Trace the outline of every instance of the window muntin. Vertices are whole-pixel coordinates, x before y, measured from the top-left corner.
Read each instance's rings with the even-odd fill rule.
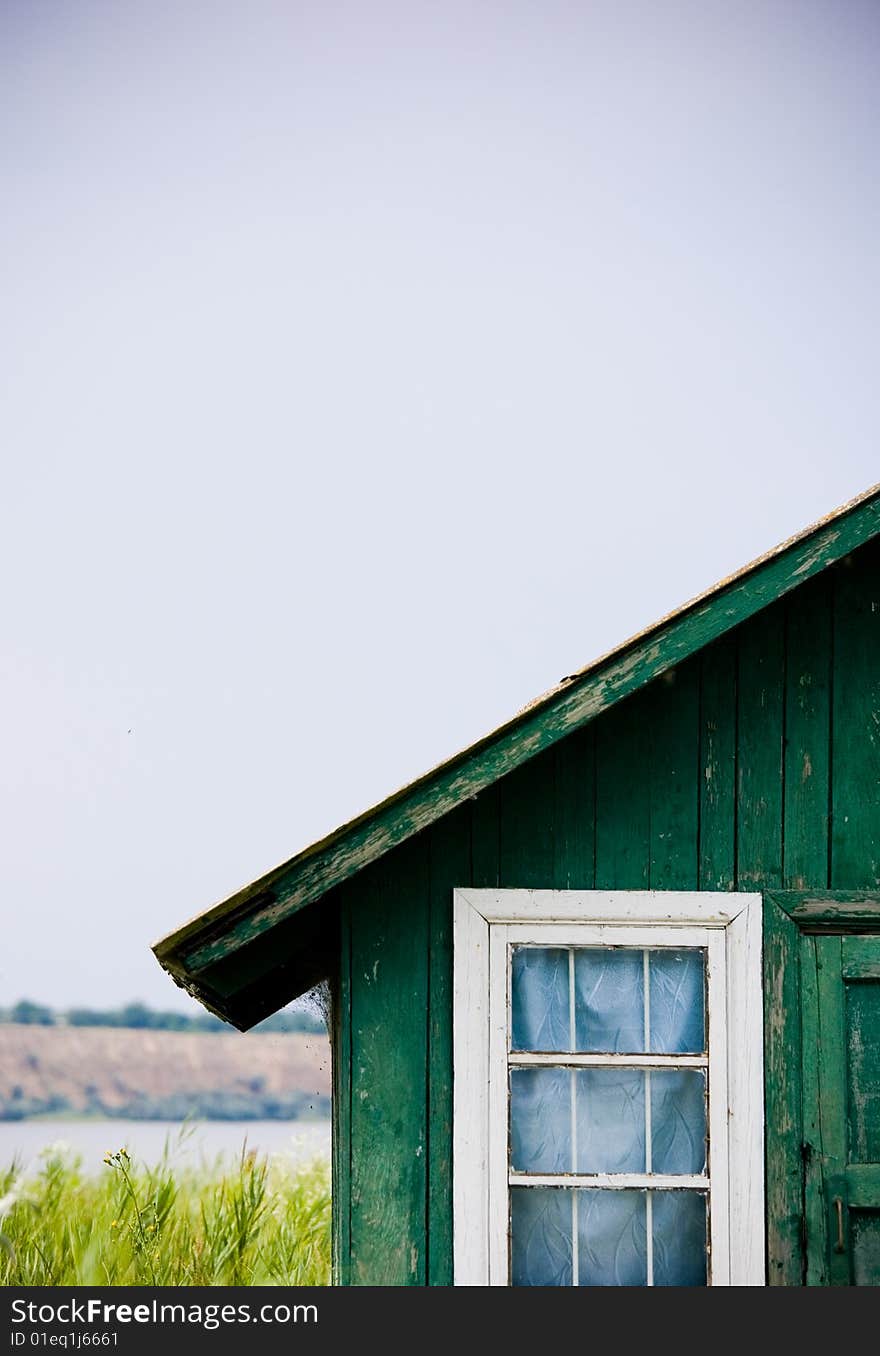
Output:
[[[703,946],[557,945],[519,942],[509,928],[509,1047],[508,1051],[510,1234],[510,1285],[705,1285],[708,1271],[707,1218],[711,1187],[708,1171],[708,1045],[706,1015],[707,953]],[[580,1179],[576,1189],[565,1184],[573,1177]],[[576,1066],[565,1056],[580,1055]],[[523,1192],[538,1192],[532,1201]]]

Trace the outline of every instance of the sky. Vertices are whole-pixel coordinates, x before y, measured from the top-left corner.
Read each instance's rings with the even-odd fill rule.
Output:
[[[194,1007],[154,962],[150,943],[500,723],[540,691],[878,480],[880,5],[855,0],[503,0],[239,0],[0,0],[0,459],[0,912],[0,1002]]]

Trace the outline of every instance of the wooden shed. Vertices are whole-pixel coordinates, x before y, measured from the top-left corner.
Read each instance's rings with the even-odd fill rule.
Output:
[[[875,488],[545,694],[497,731],[156,944],[160,964],[207,1007],[243,1030],[325,978],[332,994],[334,1279],[341,1285],[880,1285],[880,487]]]

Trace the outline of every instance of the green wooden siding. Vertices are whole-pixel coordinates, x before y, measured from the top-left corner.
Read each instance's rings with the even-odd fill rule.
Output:
[[[734,632],[711,646],[700,656],[700,695],[698,775],[700,804],[699,837],[699,888],[708,891],[733,890],[735,880],[737,733],[736,717],[737,637]]]
[[[835,570],[833,609],[833,689],[831,882],[835,888],[872,888],[880,884],[880,825],[878,821],[876,791],[880,777],[880,589],[880,543],[874,541]],[[873,713],[873,719],[851,720],[849,711]]]
[[[350,1056],[350,1075],[336,1074],[336,1126],[350,1129],[350,1154],[336,1153],[337,1279],[354,1284],[450,1284],[452,1280],[451,1159],[451,894],[454,886],[662,889],[872,889],[880,882],[880,543],[870,543],[662,676],[526,763],[347,882],[342,891],[343,949],[335,1038],[337,1063]],[[795,1179],[782,1168],[767,1184],[780,1223],[777,1253],[796,1252],[801,1204]],[[767,953],[779,960],[777,981],[790,995],[798,992],[798,929],[786,920],[768,926]],[[772,1091],[768,1115],[772,1134],[793,1136],[797,1119],[783,1092]],[[785,1065],[787,1032],[771,1048],[771,1059]]]
[[[765,1047],[766,1209],[768,1225],[768,1284],[780,1286],[801,1286],[803,1278],[804,1191],[803,1187],[801,1075],[802,1049],[800,953],[798,926],[784,910],[765,901],[764,915],[763,962],[765,993]]]
[[[379,1273],[388,1285],[424,1285],[427,1277],[428,1035],[430,932],[430,861],[426,844],[412,839],[395,855],[367,867],[358,886],[358,899],[350,911],[351,1136],[350,1233],[352,1284],[372,1284]]]
[[[783,882],[786,889],[798,889],[821,882],[828,870],[830,794],[830,708],[832,673],[832,578],[823,576],[806,584],[792,596],[787,608],[785,691],[785,749],[783,843]]]

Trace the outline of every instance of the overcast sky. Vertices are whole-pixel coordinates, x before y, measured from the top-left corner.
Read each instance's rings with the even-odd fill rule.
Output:
[[[0,0],[2,563],[0,814],[0,1007],[23,996],[54,1003],[190,1005],[151,958],[149,943],[488,730],[563,676],[878,479],[880,4],[843,0],[439,2],[412,0],[121,0]]]

